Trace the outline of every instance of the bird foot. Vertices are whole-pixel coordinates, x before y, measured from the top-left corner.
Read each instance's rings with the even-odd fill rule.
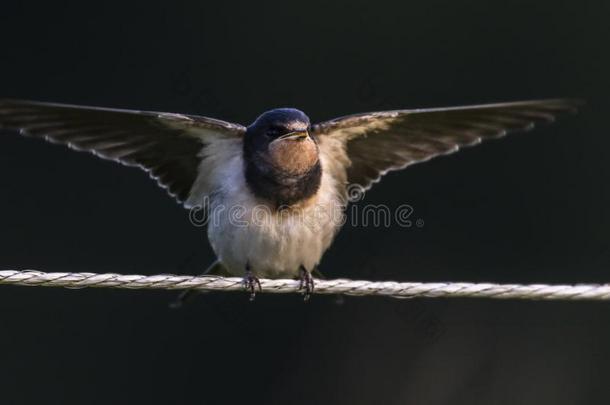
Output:
[[[304,301],[308,301],[310,298],[314,290],[314,279],[311,274],[311,273],[306,270],[302,265],[300,271],[300,278],[299,291],[303,290]]]
[[[257,277],[253,275],[251,271],[247,270],[242,282],[243,282],[245,287],[246,291],[248,291],[250,295],[249,300],[254,301],[256,294],[256,289],[260,292],[262,291],[261,283]]]

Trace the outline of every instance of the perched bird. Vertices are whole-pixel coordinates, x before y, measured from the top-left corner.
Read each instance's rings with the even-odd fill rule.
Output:
[[[0,100],[0,127],[65,145],[75,150],[92,152],[99,157],[146,170],[171,196],[188,208],[204,207],[208,214],[208,238],[218,259],[209,269],[210,274],[243,276],[245,285],[252,298],[259,287],[258,277],[292,277],[301,279],[301,287],[307,298],[314,288],[312,274],[342,224],[345,207],[348,202],[348,185],[357,185],[366,191],[386,173],[479,143],[483,139],[499,137],[511,131],[531,129],[538,122],[552,121],[557,114],[576,110],[579,101],[565,99],[550,99],[446,108],[385,111],[350,115],[315,124],[301,111],[291,108],[273,109],[262,114],[248,127],[201,116],[124,110],[13,100]]]

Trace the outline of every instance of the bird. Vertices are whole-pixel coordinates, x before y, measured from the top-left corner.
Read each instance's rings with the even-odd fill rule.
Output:
[[[576,111],[582,101],[574,99],[544,99],[441,108],[407,109],[352,114],[315,123],[302,111],[294,108],[276,108],[263,113],[247,126],[198,115],[116,109],[0,98],[0,129],[64,145],[74,150],[89,152],[100,158],[143,169],[179,203],[189,210],[203,210],[206,215],[208,240],[217,258],[205,274],[241,277],[251,300],[261,288],[259,278],[292,278],[300,280],[299,288],[307,300],[315,288],[314,278],[320,262],[344,222],[351,186],[366,192],[387,173],[477,144],[484,140],[501,137],[511,132],[531,130],[536,124],[553,121],[558,114]]]

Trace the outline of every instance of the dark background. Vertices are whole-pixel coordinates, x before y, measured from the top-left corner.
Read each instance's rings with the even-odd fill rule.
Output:
[[[516,135],[389,175],[367,195],[366,203],[411,204],[423,228],[344,228],[320,267],[328,276],[403,281],[479,281],[529,283],[601,283],[610,281],[608,123],[610,4],[606,1],[373,1],[278,3],[147,2],[140,5],[87,2],[70,6],[53,2],[6,4],[0,10],[0,96],[103,106],[200,114],[247,124],[265,109],[289,105],[305,110],[314,121],[354,112],[382,109],[441,106],[559,96],[583,97],[589,103],[581,113],[531,133]],[[459,299],[392,300],[377,297],[348,298],[339,306],[333,297],[316,296],[306,305],[297,295],[260,295],[252,305],[242,293],[204,295],[181,311],[167,308],[176,293],[163,291],[73,290],[1,286],[0,291],[0,404],[79,404],[256,403],[584,404],[606,402],[610,391],[610,305],[603,302],[536,302]],[[6,133],[0,139],[0,269],[197,274],[214,259],[203,230],[190,225],[187,213],[142,173],[56,146]]]

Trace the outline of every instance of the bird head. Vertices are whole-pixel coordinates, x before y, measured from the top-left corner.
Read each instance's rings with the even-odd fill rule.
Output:
[[[301,110],[287,108],[281,108],[268,111],[259,116],[247,129],[244,141],[244,149],[246,157],[265,165],[270,165],[275,169],[285,173],[298,175],[308,171],[318,163],[318,147],[316,141],[310,136],[310,120]]]

